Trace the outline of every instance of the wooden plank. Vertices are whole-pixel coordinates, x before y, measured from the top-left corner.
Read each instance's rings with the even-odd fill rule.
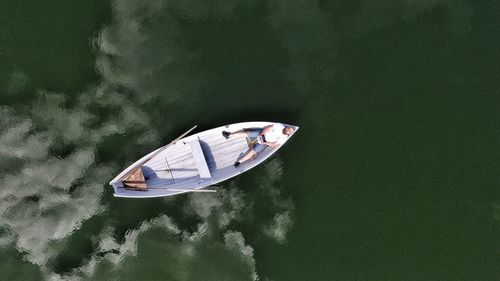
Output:
[[[245,141],[242,141],[234,145],[229,145],[225,148],[219,149],[213,153],[213,157],[209,160],[210,164],[216,164],[219,168],[221,163],[221,162],[225,162],[228,161],[232,163],[230,164],[234,163],[240,155],[240,154],[244,153],[248,151],[248,147]]]
[[[183,157],[187,155],[190,155],[190,151],[189,147],[181,143],[177,143],[176,145],[171,147],[165,151],[157,155],[148,162],[144,164],[150,166],[163,165],[165,157],[168,157],[169,161],[170,162],[174,163],[176,158],[179,157]]]
[[[137,168],[133,169],[122,181],[125,187],[134,189],[146,191],[148,187],[147,186],[144,176],[140,167]]]
[[[195,161],[196,169],[197,167],[200,177],[201,178],[211,178],[211,175],[204,155],[199,141],[197,139],[192,141],[189,144],[191,148],[193,157]]]
[[[151,160],[156,155],[157,155],[166,149],[171,145],[176,143],[179,140],[183,138],[187,135],[198,126],[196,125],[190,129],[174,140],[168,144],[158,149],[151,153],[146,157],[144,157],[138,161],[133,164],[134,169],[129,169],[132,167],[126,168],[130,170],[119,177],[121,180],[125,179],[129,177],[131,173],[134,173],[134,170],[145,164],[147,162]],[[112,182],[116,180],[116,178],[112,180]]]

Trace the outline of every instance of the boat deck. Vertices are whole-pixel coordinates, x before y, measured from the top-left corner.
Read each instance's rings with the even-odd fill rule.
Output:
[[[148,188],[156,188],[166,186],[172,187],[183,185],[183,186],[192,184],[194,189],[200,183],[206,181],[210,181],[210,179],[202,179],[197,168],[192,150],[189,144],[181,141],[161,152],[143,165],[142,170],[144,174]],[[209,170],[213,178],[216,178],[219,173],[226,167],[232,167],[233,163],[245,152],[249,149],[245,138],[238,138],[227,140],[221,136],[220,138],[209,136],[198,140],[200,144]]]

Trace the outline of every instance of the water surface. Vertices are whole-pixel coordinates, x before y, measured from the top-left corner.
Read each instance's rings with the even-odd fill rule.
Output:
[[[495,1],[361,1],[194,1],[122,1],[77,1],[19,1],[0,4],[0,168],[0,273],[8,280],[430,280],[497,280],[500,272],[499,216],[500,210],[498,141],[500,37],[499,6]],[[196,194],[149,200],[114,199],[107,182],[130,163],[198,123],[200,131],[225,124],[250,120],[277,120],[302,127],[298,134],[273,158],[252,171],[223,184],[218,194]]]

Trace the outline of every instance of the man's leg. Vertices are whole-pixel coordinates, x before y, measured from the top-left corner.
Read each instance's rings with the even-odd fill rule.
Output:
[[[257,153],[255,151],[251,150],[247,152],[239,161],[240,163],[243,162],[244,162],[254,157]]]
[[[245,130],[241,130],[231,133],[229,133],[229,136],[236,137],[248,137],[248,132]]]
[[[254,151],[250,149],[251,150],[247,151],[243,157],[234,163],[234,166],[237,167],[243,162],[244,162],[254,157],[257,153]]]
[[[225,131],[222,132],[222,135],[227,139],[230,137],[234,137],[238,138],[239,137],[244,138],[242,137],[247,137],[251,139],[255,139],[258,137],[262,130],[256,129],[243,129],[232,133]]]

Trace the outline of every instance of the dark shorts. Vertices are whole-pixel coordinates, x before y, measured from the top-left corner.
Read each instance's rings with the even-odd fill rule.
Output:
[[[251,141],[256,141],[259,135],[262,131],[262,129],[250,129],[248,130],[247,131],[248,137],[250,140]],[[260,153],[267,148],[267,145],[258,143],[255,143],[252,149],[256,154]]]

